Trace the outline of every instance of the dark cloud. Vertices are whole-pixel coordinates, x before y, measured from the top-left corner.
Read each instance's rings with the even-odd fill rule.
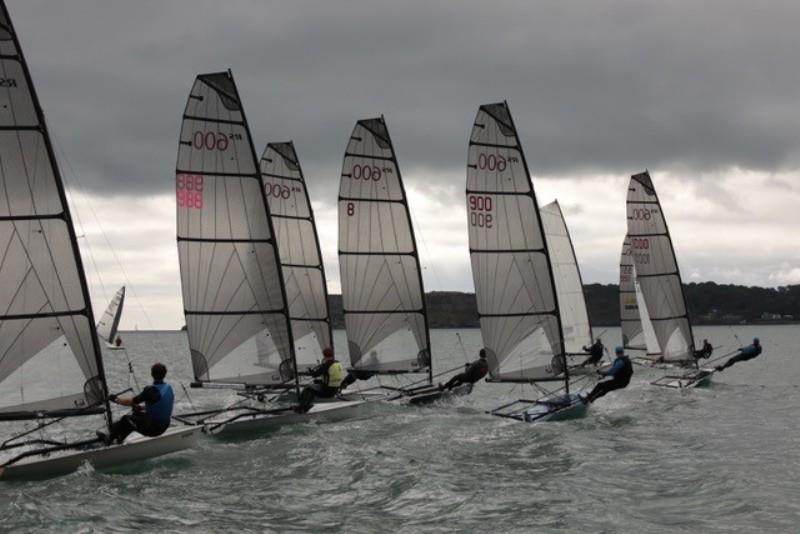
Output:
[[[344,146],[355,119],[385,113],[403,168],[463,169],[469,130],[478,104],[508,98],[534,172],[551,176],[600,173],[626,175],[643,168],[678,170],[686,175],[730,167],[777,172],[800,165],[800,35],[796,29],[800,6],[797,2],[615,2],[456,2],[294,1],[290,2],[230,1],[17,0],[8,2],[52,130],[87,188],[99,192],[167,192],[171,187],[180,117],[191,84],[196,73],[232,67],[260,150],[266,141],[294,138],[315,195],[334,195]]]

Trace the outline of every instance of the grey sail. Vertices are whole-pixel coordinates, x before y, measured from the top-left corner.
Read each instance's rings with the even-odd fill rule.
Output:
[[[176,177],[177,232],[184,310],[195,379],[199,382],[228,382],[255,385],[278,385],[296,378],[294,367],[294,350],[279,259],[258,165],[246,120],[232,75],[229,71],[198,76],[191,90],[184,113],[178,151]]]
[[[7,9],[3,2],[0,6],[0,138],[0,262],[0,419],[95,413],[101,411],[107,392],[100,350],[85,277],[62,181],[40,106]]]
[[[113,343],[116,337],[124,303],[125,293],[125,288],[123,285],[116,293],[112,299],[97,325],[97,330],[99,337],[108,343]]]
[[[528,168],[508,106],[504,102],[480,106],[470,137],[467,170],[467,205],[470,253],[481,331],[492,378],[499,381],[564,381],[568,385],[564,344],[557,295],[546,241]]]
[[[666,361],[693,361],[694,342],[679,271],[670,235],[659,200],[649,175],[646,171],[631,177],[628,190],[627,203],[628,234],[638,282],[658,344]]]
[[[560,206],[557,200],[540,209],[541,220],[546,237],[550,260],[557,291],[559,308],[563,331],[565,351],[569,354],[584,353],[583,347],[592,344],[592,333],[580,271],[571,238]]]
[[[339,196],[339,255],[344,314],[352,367],[386,373],[430,371],[430,344],[420,265],[406,197],[395,154],[384,118],[358,120],[347,145],[342,169]]]
[[[297,154],[292,142],[267,144],[261,159],[260,168],[264,189],[268,202],[277,241],[284,278],[298,369],[303,371],[317,364],[322,359],[322,350],[333,345],[325,274],[312,207]]]

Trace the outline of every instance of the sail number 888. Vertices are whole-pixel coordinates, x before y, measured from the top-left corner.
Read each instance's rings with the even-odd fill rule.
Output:
[[[491,213],[493,209],[493,204],[492,197],[479,195],[468,195],[469,211],[469,215],[470,225],[482,228],[493,228],[493,214]]]

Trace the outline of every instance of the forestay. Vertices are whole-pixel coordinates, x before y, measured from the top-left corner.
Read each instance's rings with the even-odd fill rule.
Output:
[[[430,371],[430,344],[420,265],[405,192],[392,144],[384,118],[359,120],[352,133],[344,156],[339,193],[339,255],[344,314],[351,364],[355,368],[386,373]]]
[[[0,4],[0,63],[2,70],[0,81],[0,256],[0,415],[0,419],[97,413],[107,394],[100,350],[85,277],[62,182],[40,106],[5,4]]]
[[[192,363],[196,380],[240,383],[254,385],[277,385],[296,378],[294,370],[294,351],[278,254],[258,166],[246,120],[232,75],[229,71],[198,76],[191,90],[183,117],[176,172],[177,231],[183,298]]]
[[[628,233],[636,275],[658,344],[662,350],[664,360],[671,361],[693,360],[694,343],[679,271],[671,239],[661,206],[649,175],[647,171],[631,177],[627,198]]]
[[[620,263],[620,278],[619,283],[620,313],[623,347],[628,350],[635,350],[646,351],[651,355],[656,355],[660,352],[652,327],[636,276],[636,272],[633,257],[631,253],[629,237],[626,235],[622,248]]]
[[[317,364],[322,358],[322,350],[332,346],[332,340],[325,275],[313,213],[303,175],[293,143],[268,143],[261,158],[260,168],[264,189],[268,202],[277,241],[290,315],[298,367],[301,371]]]
[[[493,379],[504,381],[531,381],[564,380],[568,384],[562,331],[554,279],[530,175],[507,104],[497,103],[480,106],[470,137],[467,170],[467,204],[471,261],[482,335]]]
[[[108,343],[113,343],[116,337],[117,332],[123,308],[125,293],[125,288],[123,285],[115,294],[97,325],[97,330],[99,337]]]
[[[546,238],[550,261],[558,297],[558,303],[563,331],[565,350],[567,354],[584,353],[583,347],[592,344],[592,334],[579,266],[569,232],[559,204],[556,200],[540,209],[541,220]]]

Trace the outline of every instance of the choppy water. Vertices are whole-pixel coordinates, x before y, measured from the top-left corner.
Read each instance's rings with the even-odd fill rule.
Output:
[[[358,420],[324,425],[298,424],[256,439],[227,443],[205,439],[197,449],[131,466],[125,473],[105,474],[86,469],[72,475],[42,482],[0,484],[0,531],[92,532],[127,531],[358,532],[480,531],[485,532],[733,532],[797,532],[800,528],[800,432],[796,408],[800,402],[799,328],[791,326],[735,328],[741,340],[761,335],[765,354],[717,375],[713,387],[681,394],[645,385],[659,373],[638,369],[628,390],[612,393],[594,404],[585,420],[531,425],[496,418],[482,413],[508,399],[509,387],[479,383],[471,396],[444,407],[432,408],[374,405]],[[190,379],[187,343],[181,333],[130,333],[124,336],[140,381],[146,377],[150,362],[159,358],[168,364],[173,382]],[[453,330],[431,332],[437,368],[450,368],[465,360]],[[114,386],[127,386],[127,360],[121,352],[106,355]],[[733,328],[698,328],[697,336],[727,347],[736,345]],[[460,331],[467,349],[474,353],[481,343],[478,330]],[[190,391],[195,406],[217,402],[206,391]],[[619,338],[619,329],[611,329],[602,336],[609,346]],[[346,346],[342,332],[337,332],[338,347]],[[190,406],[181,392],[181,409]]]

